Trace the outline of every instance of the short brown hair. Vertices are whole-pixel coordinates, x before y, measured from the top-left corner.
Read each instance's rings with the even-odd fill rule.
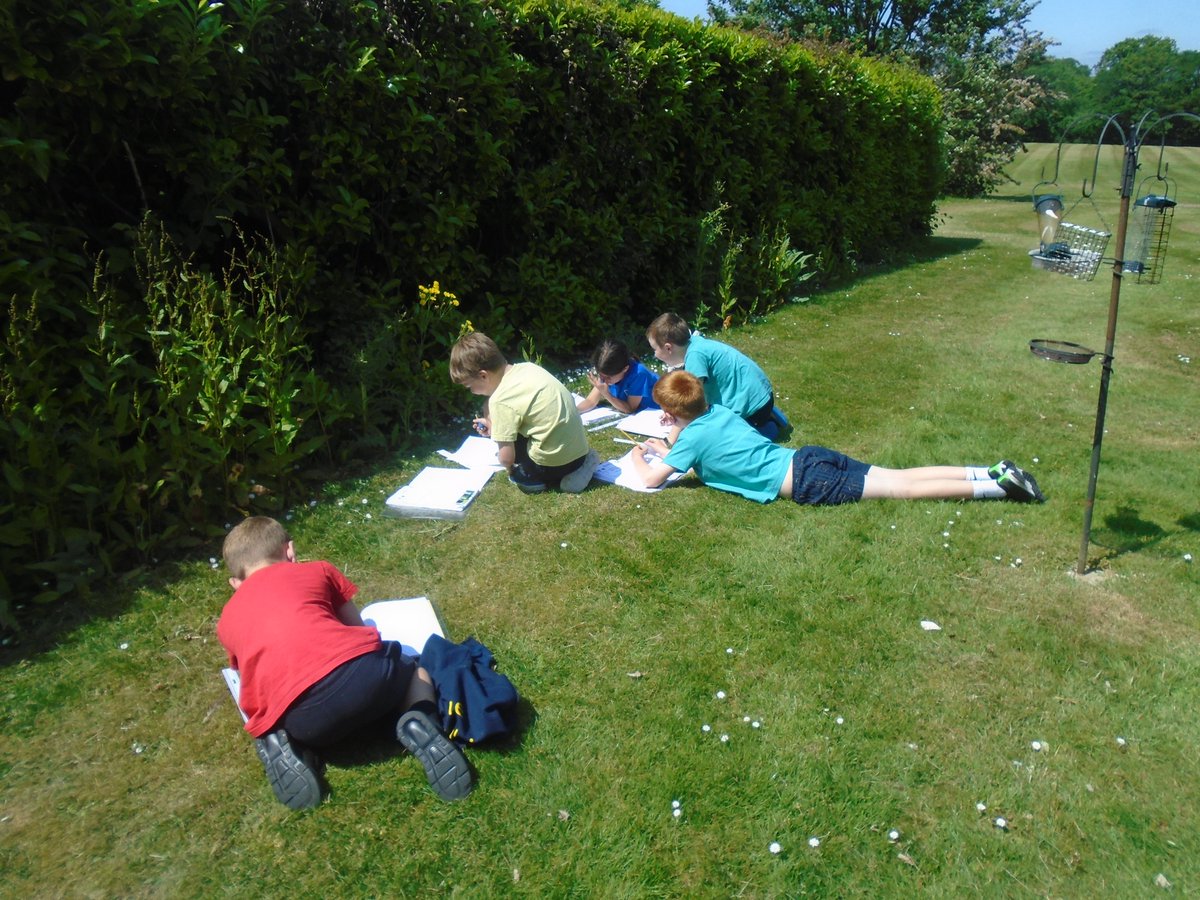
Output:
[[[705,413],[708,407],[703,384],[696,376],[684,370],[676,370],[666,374],[657,382],[653,390],[653,398],[663,410],[673,416],[694,420]]]
[[[691,331],[685,320],[677,314],[672,312],[662,314],[652,321],[646,332],[646,336],[658,346],[661,347],[667,343],[680,347],[687,345],[691,337]]]
[[[497,345],[490,337],[478,332],[471,332],[460,338],[451,349],[450,362],[450,377],[456,383],[461,384],[484,370],[492,372],[502,370],[507,365],[507,361]]]
[[[247,571],[260,563],[283,561],[286,557],[287,546],[292,537],[277,520],[263,516],[252,516],[243,520],[228,533],[223,544],[222,552],[225,563],[231,575],[239,579],[245,579]]]

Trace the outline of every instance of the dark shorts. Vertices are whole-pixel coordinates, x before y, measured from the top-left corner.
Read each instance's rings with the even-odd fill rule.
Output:
[[[417,666],[415,658],[403,655],[401,643],[385,641],[380,648],[344,663],[306,690],[288,709],[278,724],[286,729],[291,737],[311,746],[320,747],[336,743],[360,728],[381,719],[397,719],[403,710],[404,699]]]
[[[746,421],[759,430],[761,430],[772,421],[774,408],[774,395],[772,391],[765,405],[758,410],[745,417]]]
[[[792,500],[798,503],[812,505],[833,505],[861,501],[864,490],[866,474],[870,466],[836,451],[817,446],[805,446],[795,452],[793,459],[793,477]]]
[[[528,484],[545,484],[556,487],[562,479],[582,466],[586,458],[586,454],[567,464],[558,466],[543,466],[533,461],[528,454],[528,439],[520,436],[514,444],[515,462],[512,477],[516,481]]]

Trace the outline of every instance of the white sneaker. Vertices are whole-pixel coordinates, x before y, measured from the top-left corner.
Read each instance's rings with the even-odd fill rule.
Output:
[[[599,454],[592,448],[585,457],[581,466],[561,479],[560,486],[562,491],[570,493],[578,493],[583,491],[591,481],[594,474],[600,463]]]

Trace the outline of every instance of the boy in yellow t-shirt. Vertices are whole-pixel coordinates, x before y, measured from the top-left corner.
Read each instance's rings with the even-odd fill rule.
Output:
[[[507,470],[511,481],[525,493],[539,493],[556,484],[564,492],[579,493],[588,485],[599,463],[598,454],[589,448],[586,431],[569,391],[542,367],[530,362],[510,364],[492,339],[478,332],[472,332],[459,339],[451,349],[450,374],[453,381],[466,387],[474,394],[487,398],[481,416],[474,420],[474,427],[481,435],[492,438],[498,446],[499,461]]]

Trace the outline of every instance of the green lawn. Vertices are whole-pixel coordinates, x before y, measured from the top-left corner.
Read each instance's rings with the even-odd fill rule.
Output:
[[[1011,169],[1018,183],[983,201],[945,201],[938,233],[907,265],[871,274],[725,336],[763,364],[802,442],[821,443],[886,466],[1016,460],[1036,474],[1049,503],[876,502],[825,510],[753,503],[696,486],[677,486],[655,497],[598,485],[581,495],[525,496],[499,477],[459,524],[383,518],[382,499],[433,457],[399,458],[368,479],[333,485],[289,521],[301,556],[330,558],[361,586],[360,600],[429,594],[455,637],[479,636],[528,700],[526,729],[513,749],[471,752],[480,786],[466,802],[442,805],[427,788],[419,766],[383,740],[349,748],[329,765],[332,795],[318,810],[293,814],[275,802],[218,673],[224,659],[213,629],[229,587],[206,557],[122,582],[74,613],[48,608],[46,626],[5,649],[0,676],[0,894],[7,896],[826,896],[963,895],[1147,896],[1160,874],[1182,895],[1200,893],[1200,569],[1200,491],[1196,487],[1200,354],[1200,151],[1173,152],[1170,171],[1182,190],[1162,284],[1124,285],[1088,576],[1075,578],[1100,368],[1043,362],[1026,349],[1035,336],[1103,346],[1112,268],[1088,284],[1033,270],[1026,255],[1037,235],[1029,194],[1053,148],[1035,147]],[[1076,224],[1116,227],[1117,152],[1105,151],[1096,202],[1075,202],[1092,149],[1072,148],[1059,181]],[[592,442],[610,458],[625,450],[598,431]]]

